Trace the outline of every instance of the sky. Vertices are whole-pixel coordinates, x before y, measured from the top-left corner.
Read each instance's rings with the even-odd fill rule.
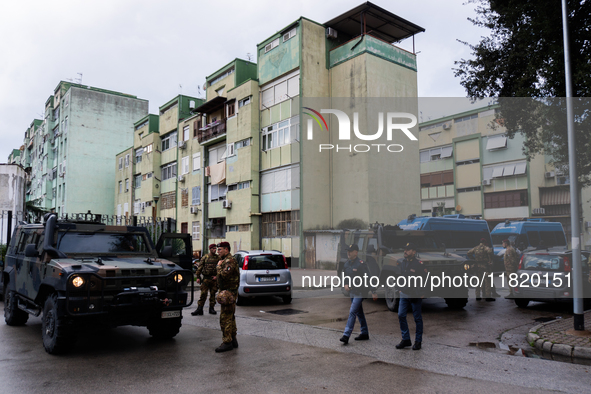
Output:
[[[268,0],[209,2],[197,0],[116,0],[88,1],[63,0],[45,1],[33,0],[4,3],[0,19],[0,163],[6,162],[11,151],[22,146],[25,131],[34,119],[42,119],[46,101],[61,80],[77,82],[94,87],[126,93],[149,100],[151,113],[157,113],[159,107],[180,93],[199,97],[198,87],[203,86],[206,77],[235,58],[247,59],[249,53],[256,62],[256,45],[302,16],[322,24],[361,4],[363,0],[341,0],[276,2]],[[401,1],[372,0],[375,4],[426,29],[414,37],[417,52],[419,97],[465,97],[466,93],[453,73],[454,61],[471,57],[469,48],[457,40],[475,44],[488,32],[472,25],[468,18],[475,16],[473,4],[465,4],[465,0],[429,0]],[[466,109],[440,108],[436,118]],[[412,38],[397,45],[412,52]]]

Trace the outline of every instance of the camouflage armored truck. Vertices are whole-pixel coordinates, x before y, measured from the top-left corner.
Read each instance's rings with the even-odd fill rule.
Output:
[[[432,232],[416,230],[402,230],[397,226],[374,224],[370,230],[345,231],[341,237],[340,258],[337,267],[337,271],[340,278],[346,257],[344,245],[356,244],[359,248],[359,257],[367,263],[372,275],[380,278],[378,289],[384,289],[384,295],[388,308],[392,311],[398,311],[398,294],[392,282],[388,283],[388,277],[397,277],[400,273],[398,261],[404,257],[404,247],[409,241],[417,246],[418,250],[417,257],[426,267],[431,277],[436,276],[441,277],[442,273],[451,277],[458,276],[462,277],[469,272],[470,261],[456,254],[448,253],[443,245]],[[443,297],[450,309],[462,309],[468,302],[468,287],[463,285],[458,287],[453,286],[439,286],[431,292],[429,287],[426,292],[428,297]]]
[[[126,325],[145,326],[154,338],[172,338],[180,331],[183,307],[189,306],[193,300],[193,280],[191,271],[183,268],[173,262],[180,255],[191,256],[191,242],[185,238],[188,234],[179,234],[176,239],[169,238],[162,244],[160,252],[155,249],[146,228],[129,226],[112,226],[90,221],[60,221],[55,214],[47,214],[45,224],[29,224],[17,226],[8,248],[2,279],[4,285],[5,323],[12,326],[24,325],[30,315],[38,316],[42,314],[42,339],[45,350],[52,355],[67,351],[74,344],[77,337],[87,327],[114,327]],[[173,242],[181,252],[173,253]]]

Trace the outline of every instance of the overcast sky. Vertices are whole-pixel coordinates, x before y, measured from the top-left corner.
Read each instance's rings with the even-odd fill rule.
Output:
[[[45,1],[5,2],[0,20],[0,162],[6,162],[11,150],[21,146],[25,131],[34,119],[43,119],[44,103],[61,80],[77,80],[82,73],[82,84],[135,95],[150,102],[150,113],[157,113],[159,107],[180,93],[198,96],[198,86],[203,86],[205,77],[237,57],[246,59],[249,53],[256,59],[256,45],[301,16],[323,23],[361,4],[362,0],[311,0],[280,2],[267,0],[210,2],[182,0],[159,1],[151,0],[115,0],[85,1],[63,0]],[[465,0],[428,0],[402,1],[373,0],[375,4],[426,29],[415,37],[418,65],[419,97],[465,97],[465,92],[453,74],[454,61],[470,57],[470,50],[456,39],[476,43],[489,32],[474,27],[466,18],[474,16],[474,4],[464,5]],[[412,38],[398,45],[412,51]]]

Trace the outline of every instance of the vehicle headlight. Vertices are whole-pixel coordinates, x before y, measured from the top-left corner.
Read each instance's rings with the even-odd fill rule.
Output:
[[[174,278],[174,280],[178,283],[182,282],[183,278],[184,277],[180,274],[175,274],[173,278]]]
[[[466,271],[470,269],[470,265],[469,264],[465,264],[464,267],[464,268]]]
[[[82,277],[78,276],[77,276],[72,279],[72,284],[76,287],[78,288],[84,285],[85,281]]]

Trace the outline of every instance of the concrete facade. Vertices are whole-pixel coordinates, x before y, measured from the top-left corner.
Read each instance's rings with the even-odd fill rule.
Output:
[[[8,218],[8,211],[12,211],[12,218],[11,227],[13,231],[18,221],[23,219],[23,213],[25,209],[25,198],[26,174],[23,167],[18,164],[0,164],[0,245],[6,244],[8,237],[8,229],[9,225]]]

